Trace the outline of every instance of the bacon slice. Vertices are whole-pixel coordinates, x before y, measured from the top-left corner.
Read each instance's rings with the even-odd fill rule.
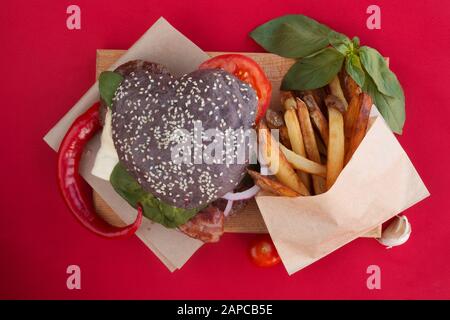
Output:
[[[180,231],[181,231],[189,236],[200,240],[206,243],[218,242],[220,238],[224,232],[224,216],[223,212],[216,207],[211,205],[197,213],[195,216],[186,223],[178,227]]]

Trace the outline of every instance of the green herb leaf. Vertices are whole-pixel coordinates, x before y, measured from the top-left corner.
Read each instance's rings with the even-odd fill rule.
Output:
[[[405,121],[405,101],[402,95],[393,97],[386,95],[379,91],[375,83],[370,75],[366,74],[363,90],[369,94],[372,98],[374,103],[382,115],[384,119],[391,129],[393,131],[398,134],[401,134]]]
[[[394,73],[390,71],[389,67],[387,65],[386,61],[380,53],[376,50],[366,46],[362,46],[359,51],[361,61],[364,67],[367,72],[371,77],[380,92],[386,95],[393,97],[404,97],[403,90],[397,78]]]
[[[365,82],[363,89],[373,98],[375,104],[392,130],[397,133],[401,134],[405,119],[405,98],[403,90],[397,78],[394,73],[390,71],[385,60],[377,50],[366,46],[362,46],[359,51],[361,62],[366,73]]]
[[[353,36],[352,42],[355,48],[359,48],[360,46],[360,41],[359,37],[355,36],[354,38]]]
[[[328,35],[329,43],[343,55],[347,55],[349,51],[351,51],[353,45],[351,41],[348,37],[341,33],[332,30]]]
[[[100,74],[99,79],[99,88],[100,96],[104,101],[108,107],[111,107],[113,97],[114,97],[116,89],[118,88],[123,79],[121,75],[115,72],[111,71],[105,71]]]
[[[126,170],[120,163],[116,165],[111,174],[110,179],[111,184],[118,194],[132,206],[136,209],[139,202],[142,206],[143,210],[143,215],[149,219],[170,228],[175,228],[185,223],[195,215],[200,209],[183,209],[174,207],[159,200],[151,194],[145,191]]]
[[[289,69],[282,82],[281,90],[308,90],[322,87],[329,83],[340,70],[344,60],[344,56],[337,50],[331,47],[328,47],[313,55],[302,59],[297,62]]]
[[[360,87],[363,87],[365,78],[365,74],[361,64],[360,58],[356,55],[352,54],[347,57],[345,62],[345,67],[347,72]]]
[[[310,18],[303,15],[286,15],[270,21],[260,26],[251,32],[250,35],[254,40],[266,50],[284,57],[293,58],[298,58],[305,57],[318,51],[324,48],[329,44],[329,40],[328,36],[331,31],[328,27]]]

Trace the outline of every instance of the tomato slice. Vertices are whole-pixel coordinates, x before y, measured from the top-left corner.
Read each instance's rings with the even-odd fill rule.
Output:
[[[275,247],[269,235],[263,235],[254,242],[250,248],[250,256],[252,260],[257,266],[264,267],[270,267],[278,264],[281,260]]]
[[[270,103],[272,88],[271,84],[261,67],[253,60],[246,56],[239,54],[224,54],[212,58],[202,63],[199,67],[201,69],[222,69],[232,74],[241,80],[251,85],[256,92],[258,99],[258,107],[256,117],[256,124],[263,117]]]

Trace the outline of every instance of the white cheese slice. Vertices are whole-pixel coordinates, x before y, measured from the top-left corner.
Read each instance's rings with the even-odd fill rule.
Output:
[[[114,146],[112,135],[112,117],[111,110],[108,108],[105,118],[105,122],[101,136],[101,144],[96,156],[95,162],[91,172],[91,174],[101,179],[109,181],[111,173],[116,165],[119,161],[118,155]]]

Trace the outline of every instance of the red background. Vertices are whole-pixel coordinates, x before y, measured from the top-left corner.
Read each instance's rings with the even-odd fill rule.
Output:
[[[450,44],[449,1],[349,1],[296,0],[220,1],[150,1],[125,0],[118,6],[107,0],[45,1],[10,1],[2,1],[0,13],[1,108],[0,259],[0,298],[158,298],[273,298],[326,298],[450,298],[450,246],[449,173],[450,107],[447,100]],[[304,13],[350,36],[358,35],[362,43],[378,48],[382,54],[391,58],[391,68],[396,72],[406,92],[407,106],[407,120],[403,135],[399,139],[431,192],[431,197],[405,212],[412,223],[413,232],[410,240],[403,246],[388,251],[371,239],[359,239],[289,278],[282,265],[269,269],[259,269],[253,266],[247,257],[247,246],[254,236],[226,234],[219,244],[203,246],[182,269],[172,274],[136,237],[122,241],[103,240],[83,229],[71,216],[58,193],[55,174],[56,155],[41,138],[67,111],[94,81],[96,48],[128,48],[161,15],[204,50],[245,51],[262,51],[246,34],[255,27],[268,20],[287,13]],[[66,28],[66,7],[73,3],[81,6],[82,30],[71,31]],[[366,29],[366,8],[371,4],[379,4],[382,14],[382,30]],[[69,291],[66,287],[66,267],[71,264],[80,265],[82,289]],[[366,286],[366,268],[372,264],[381,266],[381,290],[368,290]]]

